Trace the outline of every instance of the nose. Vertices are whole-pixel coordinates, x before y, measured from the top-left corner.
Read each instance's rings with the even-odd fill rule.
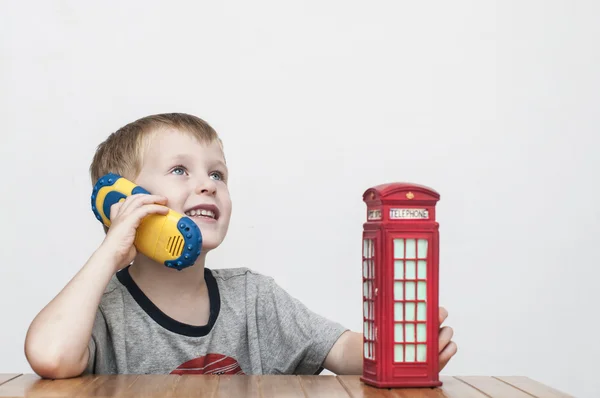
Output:
[[[197,194],[202,194],[215,195],[216,193],[217,187],[214,180],[209,177],[205,177],[205,178],[198,179],[196,183],[195,192]]]

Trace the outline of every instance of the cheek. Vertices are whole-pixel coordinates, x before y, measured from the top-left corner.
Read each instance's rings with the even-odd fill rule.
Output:
[[[232,204],[231,200],[227,200],[224,204],[224,208],[226,209],[228,218],[229,218],[232,212]]]

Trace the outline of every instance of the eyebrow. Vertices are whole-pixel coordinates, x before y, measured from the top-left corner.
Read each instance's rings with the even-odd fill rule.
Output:
[[[223,168],[228,169],[227,165],[226,164],[226,163],[221,160],[217,160],[215,163],[218,165],[222,166]]]
[[[173,157],[171,161],[174,162],[181,162],[190,161],[190,162],[194,160],[194,157],[187,154],[177,154],[177,155]],[[219,159],[218,159],[210,163],[215,163],[223,167],[227,170],[228,170],[228,168],[226,164],[223,160]]]

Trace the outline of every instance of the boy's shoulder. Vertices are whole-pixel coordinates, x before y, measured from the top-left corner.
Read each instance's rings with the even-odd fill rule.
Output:
[[[238,267],[236,268],[210,268],[209,270],[215,279],[218,279],[223,281],[238,280],[250,280],[258,282],[269,282],[274,279],[270,277],[254,270],[246,267]]]
[[[274,278],[246,267],[239,267],[237,268],[222,268],[208,269],[207,273],[213,277],[221,289],[234,289],[232,290],[244,289],[248,294],[252,291],[258,293],[265,290],[270,291],[275,284]]]

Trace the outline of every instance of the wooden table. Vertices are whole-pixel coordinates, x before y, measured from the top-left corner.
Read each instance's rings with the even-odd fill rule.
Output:
[[[354,397],[399,398],[403,397],[438,398],[447,397],[468,398],[487,397],[528,398],[535,397],[554,398],[570,396],[528,378],[516,376],[504,377],[471,376],[459,377],[441,377],[444,386],[437,388],[401,389],[379,389],[364,385],[357,376],[237,376],[193,375],[90,375],[64,380],[52,380],[44,379],[32,374],[0,374],[0,397],[131,397],[265,397],[326,397],[331,398]]]

